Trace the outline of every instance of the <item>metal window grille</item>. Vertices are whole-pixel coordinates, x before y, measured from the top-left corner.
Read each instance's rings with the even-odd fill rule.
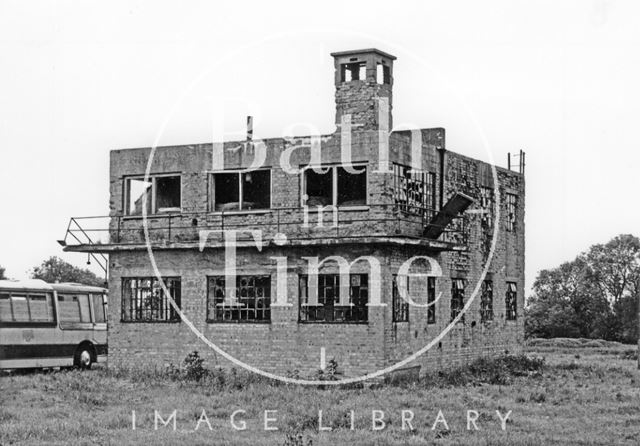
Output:
[[[482,284],[481,291],[480,316],[481,322],[485,322],[493,320],[493,282],[490,280],[485,280]]]
[[[505,316],[507,320],[517,320],[517,286],[515,282],[507,282],[507,289],[505,297]]]
[[[436,299],[436,277],[427,277],[427,301],[428,305],[427,310],[427,324],[436,324],[436,307],[435,303]]]
[[[481,224],[482,228],[488,230],[492,229],[493,225],[493,221],[495,202],[494,192],[493,188],[487,187],[480,187],[480,205],[483,212],[481,215]]]
[[[271,286],[271,277],[267,275],[254,276],[250,275],[236,276],[236,300],[226,299],[225,288],[225,276],[208,276],[207,322],[269,322],[271,318],[270,308]]]
[[[180,320],[178,313],[172,308],[169,298],[166,294],[157,278],[153,277],[145,277],[141,278],[123,278],[122,289],[122,297],[121,320],[127,322],[176,322]],[[178,277],[163,278],[164,284],[178,307],[181,308],[181,279]]]
[[[394,322],[409,322],[409,303],[404,299],[400,295],[397,284],[397,275],[393,275],[392,284],[392,307],[393,311],[392,320]],[[405,276],[407,284],[407,293],[409,290],[409,282]]]
[[[465,279],[452,279],[451,309],[451,320],[455,319],[461,312],[464,306],[465,283]],[[460,320],[464,321],[464,314]]]
[[[393,194],[394,202],[402,211],[422,216],[428,223],[434,216],[436,204],[436,187],[435,174],[431,172],[418,171],[406,166],[394,163],[393,166]]]
[[[517,196],[514,194],[508,193],[506,194],[507,216],[507,225],[506,229],[510,232],[515,232],[516,228],[517,201]]]
[[[309,288],[308,275],[300,275],[299,284],[300,301],[299,312],[299,318],[301,322],[342,323],[366,322],[368,317],[367,305],[368,299],[368,274],[349,274],[349,305],[340,305],[340,274],[319,274],[317,290],[318,297],[316,305],[309,304],[309,295],[315,291]]]

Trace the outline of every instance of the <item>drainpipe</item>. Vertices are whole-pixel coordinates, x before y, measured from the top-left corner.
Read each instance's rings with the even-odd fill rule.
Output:
[[[445,154],[446,150],[442,147],[438,147],[437,150],[439,154],[440,171],[439,176],[440,189],[439,200],[439,210],[442,210],[444,203],[444,176],[445,158]]]

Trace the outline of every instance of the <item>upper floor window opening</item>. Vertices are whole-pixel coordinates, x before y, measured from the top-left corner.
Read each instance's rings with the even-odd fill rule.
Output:
[[[424,214],[427,221],[431,220],[435,214],[436,202],[436,180],[435,173],[417,170],[409,166],[393,163],[393,191],[394,203],[399,206],[402,211],[419,215]]]
[[[367,169],[366,165],[362,165],[352,164],[352,169],[358,173],[352,173],[340,165],[328,166],[324,166],[316,170],[324,172],[320,173],[310,167],[306,168],[303,172],[303,196],[307,196],[303,201],[303,205],[313,208],[320,206],[363,206],[367,205]]]
[[[376,75],[376,80],[378,84],[389,84],[391,83],[390,74],[390,67],[381,63],[377,63],[376,70],[377,68]]]
[[[517,207],[517,195],[510,193],[506,193],[507,216],[506,214],[507,221],[507,225],[506,230],[510,232],[516,232]]]
[[[212,209],[219,212],[224,211],[259,210],[271,208],[271,169],[260,169],[247,172],[220,172],[211,174],[211,184],[213,188],[213,204]]]
[[[349,82],[357,80],[366,80],[366,62],[353,62],[351,63],[346,63],[341,65],[341,82]]]
[[[146,177],[130,177],[125,179],[125,209],[127,215],[142,215],[145,208],[147,214],[152,214],[168,212],[181,212],[181,176],[174,174],[164,174]]]
[[[507,282],[507,290],[505,294],[505,316],[506,320],[517,320],[517,284],[514,282]]]

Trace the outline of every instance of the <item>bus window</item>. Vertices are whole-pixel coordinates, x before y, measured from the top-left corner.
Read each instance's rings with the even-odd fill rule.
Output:
[[[26,294],[15,294],[11,293],[11,302],[13,314],[13,321],[18,322],[29,322],[29,310],[28,305],[27,298]]]
[[[0,322],[9,322],[13,321],[11,306],[10,294],[6,293],[0,293]]]
[[[105,323],[106,321],[105,307],[104,302],[104,298],[102,294],[92,294],[94,313],[94,323]]]
[[[61,322],[84,322],[88,323],[91,322],[90,317],[88,294],[77,295],[59,294],[58,297],[59,318]]]
[[[28,297],[29,301],[30,318],[31,322],[54,322],[53,305],[51,294],[37,294],[29,293]]]

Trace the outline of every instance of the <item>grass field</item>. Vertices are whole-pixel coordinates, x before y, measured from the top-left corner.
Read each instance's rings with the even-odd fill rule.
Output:
[[[400,444],[546,445],[551,444],[640,444],[640,372],[637,368],[637,348],[618,344],[557,339],[553,340],[532,340],[528,355],[546,358],[542,368],[519,367],[518,362],[481,365],[472,370],[462,370],[416,383],[400,383],[352,389],[319,389],[275,384],[245,377],[241,374],[210,377],[200,382],[176,381],[163,376],[114,374],[106,370],[42,372],[0,377],[0,444],[216,444],[332,445],[337,444],[373,445]],[[176,409],[176,432],[172,422],[154,431],[154,409],[165,419]],[[384,412],[385,429],[372,430],[372,413],[375,409]],[[237,426],[246,423],[246,430],[236,431],[230,423],[230,414],[239,409],[246,411],[236,418]],[[402,429],[402,411],[413,411],[412,429]],[[467,430],[467,414],[469,410],[477,412],[477,430]],[[278,431],[264,431],[265,410],[276,410],[266,414]],[[324,425],[334,430],[318,432],[318,413],[322,409]],[[503,431],[496,410],[503,416],[512,411]],[[136,412],[136,430],[132,430],[132,410]],[[211,426],[211,431],[202,416],[203,409]],[[354,413],[354,430],[350,430],[352,409]],[[432,431],[440,410],[442,416]]]

